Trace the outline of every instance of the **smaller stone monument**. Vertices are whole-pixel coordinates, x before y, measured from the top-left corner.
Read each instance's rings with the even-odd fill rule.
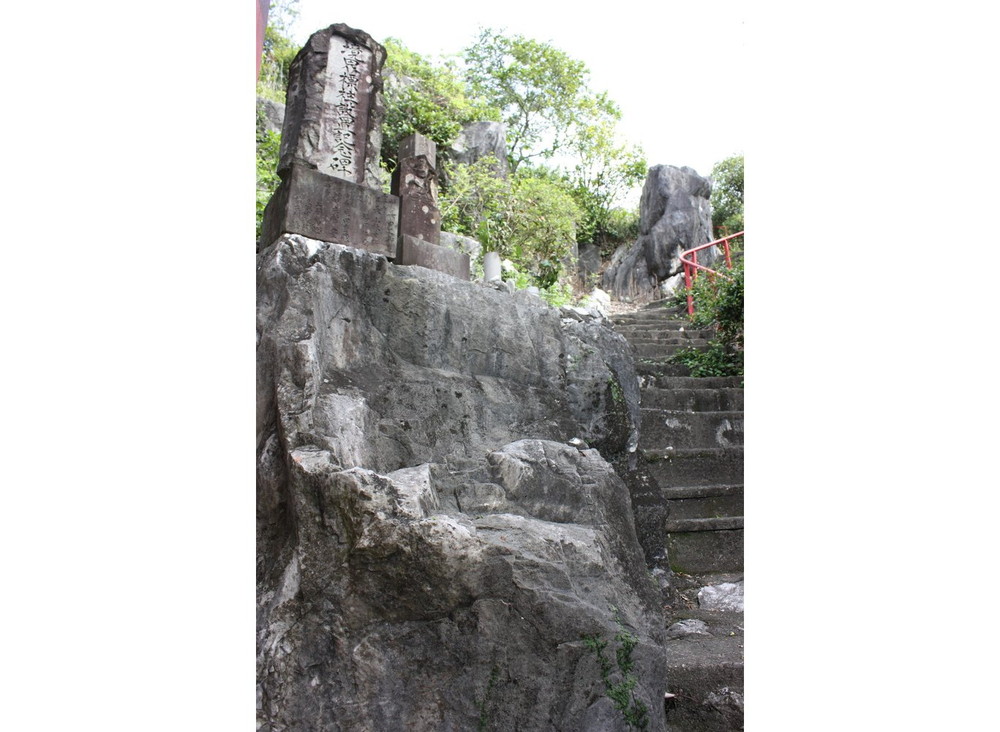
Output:
[[[418,133],[404,138],[400,143],[397,169],[393,173],[391,191],[400,200],[399,221],[399,234],[395,256],[396,265],[417,265],[441,271],[461,279],[470,280],[470,260],[468,255],[441,245],[441,216],[437,201],[436,145],[432,140]]]

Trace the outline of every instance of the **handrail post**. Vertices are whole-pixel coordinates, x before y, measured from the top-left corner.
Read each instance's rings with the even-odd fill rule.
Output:
[[[687,296],[687,308],[689,317],[693,316],[694,309],[692,291],[693,284],[691,274],[691,269],[688,263],[684,261],[684,269],[685,281]]]

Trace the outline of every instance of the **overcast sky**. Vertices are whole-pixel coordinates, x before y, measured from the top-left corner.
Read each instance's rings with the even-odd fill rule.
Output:
[[[623,0],[598,6],[605,10],[599,14],[580,4],[509,0],[502,3],[438,2],[358,2],[351,4],[336,0],[299,0],[300,16],[292,35],[301,43],[313,32],[339,22],[364,30],[380,41],[389,36],[398,37],[408,47],[428,57],[456,53],[474,40],[480,27],[502,28],[549,44],[586,63],[591,73],[591,88],[606,91],[622,110],[621,132],[627,140],[642,145],[650,164],[686,165],[707,176],[716,162],[743,150],[741,111],[744,101],[745,14],[739,2],[642,2]]]

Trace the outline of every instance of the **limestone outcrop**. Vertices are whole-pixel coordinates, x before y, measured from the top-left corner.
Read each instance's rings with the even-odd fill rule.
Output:
[[[446,152],[448,158],[454,162],[470,165],[491,154],[497,161],[495,169],[498,175],[505,177],[509,174],[509,165],[507,157],[506,136],[506,128],[503,123],[491,121],[467,123]]]
[[[269,730],[627,729],[624,717],[608,697],[591,637],[607,641],[613,682],[624,678],[615,664],[616,636],[623,627],[635,636],[633,709],[645,705],[652,729],[664,729],[665,639],[659,600],[637,541],[628,491],[608,461],[625,461],[636,448],[640,418],[636,372],[627,343],[612,330],[588,319],[570,319],[526,292],[514,295],[420,267],[397,266],[374,253],[287,234],[258,255],[258,498],[258,729]]]
[[[648,171],[640,202],[640,235],[631,247],[619,247],[603,276],[601,287],[619,299],[641,302],[657,299],[682,285],[682,267],[679,256],[685,250],[712,241],[710,193],[712,181],[699,175],[691,168],[657,164]],[[699,262],[708,265],[720,255],[714,249],[699,255]]]
[[[256,100],[258,120],[258,126],[266,131],[281,133],[285,112],[285,105],[263,97],[257,96]]]

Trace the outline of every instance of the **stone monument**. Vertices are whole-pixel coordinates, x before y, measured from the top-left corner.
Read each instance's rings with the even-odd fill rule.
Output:
[[[441,245],[441,218],[437,195],[436,145],[431,139],[417,133],[404,138],[400,143],[397,167],[393,174],[391,190],[400,199],[399,230],[396,263],[403,265],[417,265],[438,270],[465,280],[470,280],[470,259],[468,255]]]
[[[260,244],[265,248],[286,232],[372,251],[392,258],[396,256],[399,203],[397,197],[381,193],[379,161],[383,107],[381,71],[386,55],[385,49],[364,32],[339,23],[314,33],[291,63],[277,173],[283,180],[265,210]]]

